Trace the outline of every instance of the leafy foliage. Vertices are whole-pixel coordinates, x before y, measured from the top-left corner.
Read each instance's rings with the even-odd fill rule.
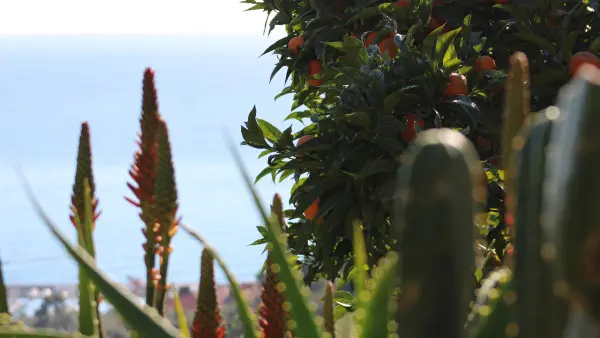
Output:
[[[575,53],[582,51],[600,52],[600,19],[594,9],[598,4],[572,0],[541,1],[536,0],[512,1],[469,0],[462,1],[446,0],[377,1],[373,0],[307,1],[263,1],[247,0],[251,10],[265,10],[269,34],[276,26],[285,27],[286,35],[264,50],[279,57],[271,76],[285,69],[286,87],[276,96],[293,95],[291,113],[284,119],[303,122],[302,130],[293,131],[291,126],[281,131],[271,123],[257,118],[256,108],[252,109],[242,130],[244,144],[261,150],[260,157],[266,157],[267,166],[255,180],[271,175],[272,181],[294,180],[290,202],[293,208],[285,213],[289,220],[289,246],[307,268],[305,281],[310,282],[323,276],[331,280],[337,277],[347,277],[352,268],[352,220],[359,218],[364,224],[369,266],[381,259],[394,245],[390,224],[394,176],[403,163],[402,155],[420,130],[443,127],[459,130],[475,144],[488,178],[487,216],[479,224],[483,252],[488,256],[487,263],[478,270],[479,279],[504,259],[504,250],[511,241],[505,218],[503,168],[500,163],[502,110],[504,105],[503,87],[509,56],[518,50],[525,52],[530,59],[531,77],[531,110],[536,111],[554,103],[558,91],[569,79],[569,63]],[[312,220],[302,214],[314,203],[318,203],[318,213]],[[315,136],[297,147],[293,142],[307,135]],[[308,66],[316,60],[320,66],[318,73]],[[481,56],[491,57],[493,62],[487,66]]]

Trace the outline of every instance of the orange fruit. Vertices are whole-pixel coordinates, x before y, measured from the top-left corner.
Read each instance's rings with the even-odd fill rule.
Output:
[[[310,220],[313,220],[316,216],[319,210],[319,205],[320,199],[318,196],[317,198],[304,212],[305,217]]]
[[[398,48],[396,44],[394,43],[393,39],[393,35],[390,35],[390,36],[382,40],[378,45],[382,55],[386,53],[384,52],[387,51],[390,57],[390,58],[394,58],[396,56]]]
[[[377,32],[375,31],[368,33],[366,37],[365,38],[365,48],[373,44],[373,40],[374,42],[376,35],[377,37]]]
[[[452,73],[449,77],[450,81],[447,86],[444,93],[444,97],[451,97],[459,95],[467,95],[468,91],[467,80],[465,76],[457,73]]]
[[[297,54],[298,54],[299,48],[303,46],[304,44],[304,37],[302,36],[293,36],[288,43],[288,48],[292,53]]]
[[[318,60],[310,60],[308,65],[308,69],[309,75],[310,76],[320,73],[322,70],[321,62]],[[324,82],[320,79],[307,79],[308,84],[312,86],[318,86],[322,84]]]
[[[417,132],[415,126],[419,126],[417,127],[422,128],[424,127],[424,122],[418,115],[414,114],[410,114],[406,116],[407,119],[406,128],[402,134],[402,139],[407,142],[411,142],[416,136]]]
[[[312,135],[306,135],[301,137],[300,137],[297,142],[296,147],[300,146],[301,145],[311,139],[314,138]],[[301,152],[298,152],[298,158],[301,158]]]
[[[590,64],[596,67],[596,68],[600,68],[600,59],[594,54],[590,52],[578,52],[572,56],[569,65],[569,73],[571,76],[575,74],[580,67],[585,64]]]
[[[496,69],[496,65],[495,61],[492,57],[488,56],[481,56],[479,57],[478,57],[475,64],[475,68],[477,72],[491,71]]]
[[[311,135],[306,135],[301,137],[300,137],[297,142],[297,145],[295,146],[299,146],[304,143],[313,138],[315,137]]]
[[[410,0],[400,0],[396,2],[396,6],[403,8],[411,7],[410,6]]]

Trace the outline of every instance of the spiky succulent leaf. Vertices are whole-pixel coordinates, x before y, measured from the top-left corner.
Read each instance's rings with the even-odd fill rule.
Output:
[[[186,314],[180,298],[179,293],[175,285],[171,285],[171,289],[173,294],[173,298],[174,300],[177,319],[181,333],[185,338],[190,338],[190,334]]]
[[[20,328],[16,330],[12,328],[0,327],[0,338],[85,338],[90,336],[84,336],[79,333],[69,333],[59,332],[55,330],[49,329],[36,329],[38,330]]]
[[[317,338],[321,337],[323,333],[321,328],[317,324],[315,315],[310,308],[310,302],[308,296],[310,292],[303,283],[300,271],[294,270],[290,262],[293,258],[289,253],[288,248],[283,239],[282,232],[275,217],[269,217],[262,205],[249,174],[242,162],[239,154],[230,139],[229,146],[238,167],[243,176],[244,182],[252,195],[255,204],[264,222],[268,225],[267,238],[272,246],[271,251],[274,263],[279,266],[279,277],[285,285],[285,296],[291,307],[290,311],[295,325],[294,329],[297,336],[305,338]]]
[[[363,326],[357,328],[358,333],[364,338],[377,337],[387,337],[391,334],[395,334],[393,326],[388,325],[392,318],[393,312],[392,301],[393,291],[396,284],[396,269],[398,262],[398,257],[396,253],[390,252],[380,261],[378,266],[374,269],[370,283],[372,287],[365,298],[367,298],[365,305],[365,318]]]
[[[123,318],[142,337],[159,337],[169,338],[182,337],[177,329],[172,326],[167,320],[159,315],[155,310],[147,308],[143,308],[137,303],[135,295],[127,289],[115,283],[98,268],[93,257],[90,256],[84,248],[72,245],[64,234],[54,225],[33,194],[25,179],[22,178],[24,187],[31,203],[38,215],[54,236],[62,245],[73,259],[84,269],[86,273],[92,280],[94,284],[119,313],[123,314]]]

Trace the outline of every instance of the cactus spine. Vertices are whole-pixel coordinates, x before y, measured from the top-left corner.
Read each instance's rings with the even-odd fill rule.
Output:
[[[559,109],[554,116],[556,123],[551,136],[552,147],[547,162],[547,172],[546,189],[544,195],[544,212],[542,216],[543,225],[547,228],[552,242],[545,244],[544,255],[548,261],[557,263],[557,279],[554,289],[561,294],[569,294],[576,305],[582,305],[597,324],[600,319],[600,266],[597,261],[600,256],[600,224],[598,220],[598,201],[600,201],[600,181],[597,176],[600,171],[600,140],[598,136],[598,125],[600,125],[600,71],[591,66],[583,66],[572,83],[561,92],[558,105]]]
[[[465,248],[473,248],[474,234],[474,217],[478,203],[482,203],[485,193],[483,187],[478,186],[484,173],[474,148],[468,139],[458,132],[448,129],[433,129],[422,132],[417,138],[413,148],[407,155],[399,174],[399,182],[395,221],[399,231],[401,293],[399,298],[397,318],[400,338],[462,337],[468,313],[468,303],[472,299],[474,288],[474,252]]]

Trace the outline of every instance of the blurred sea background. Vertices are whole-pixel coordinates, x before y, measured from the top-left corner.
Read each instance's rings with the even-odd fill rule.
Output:
[[[115,280],[125,282],[127,277],[144,278],[142,224],[138,217],[138,209],[127,203],[123,197],[132,195],[127,186],[139,125],[142,77],[145,66],[155,69],[160,111],[170,129],[180,202],[180,213],[184,222],[198,229],[218,250],[241,281],[253,281],[263,263],[262,248],[248,245],[260,236],[256,228],[261,222],[225,142],[224,132],[237,143],[241,142],[240,129],[253,105],[257,106],[259,116],[282,128],[292,123],[282,121],[289,112],[291,97],[285,96],[274,102],[274,97],[284,86],[283,79],[284,71],[269,84],[269,76],[277,59],[272,55],[258,56],[281,35],[262,36],[262,19],[249,35],[239,37],[226,35],[25,35],[0,37],[0,214],[0,258],[3,263],[6,281],[8,285],[69,284],[77,282],[77,268],[34,213],[15,174],[16,166],[21,168],[49,216],[75,241],[75,231],[68,218],[80,125],[84,120],[90,122],[95,177],[101,213],[94,233],[99,265]],[[180,283],[197,282],[199,274],[201,246],[181,230],[172,241],[175,247],[169,272],[170,281]],[[266,177],[257,186],[267,207],[274,193],[279,192],[287,200],[291,183],[274,184]],[[239,146],[243,159],[253,176],[266,166],[266,159],[257,159],[258,150]],[[216,282],[224,283],[224,275],[219,271]]]

